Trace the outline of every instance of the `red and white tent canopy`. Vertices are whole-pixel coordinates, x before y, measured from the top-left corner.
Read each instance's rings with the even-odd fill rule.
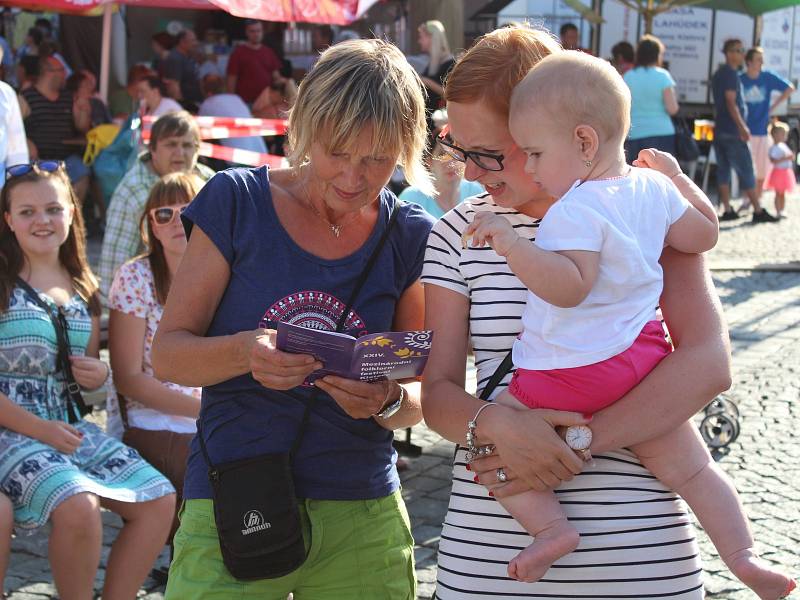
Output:
[[[304,22],[346,25],[360,18],[377,0],[0,0],[0,6],[12,6],[30,10],[36,10],[71,13],[97,12],[101,8],[104,17],[101,56],[100,95],[107,100],[110,55],[112,11],[114,4],[121,4],[146,7],[222,10],[239,17],[279,22]]]
[[[194,9],[222,10],[239,17],[281,22],[304,22],[346,25],[361,17],[378,0],[0,0],[0,5],[14,6],[31,10],[42,10],[58,12],[83,13],[97,9],[108,4],[124,4],[136,6]]]

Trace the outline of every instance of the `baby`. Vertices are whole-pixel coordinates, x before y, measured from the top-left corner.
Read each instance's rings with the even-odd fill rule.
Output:
[[[534,244],[519,236],[503,216],[487,212],[479,213],[466,231],[477,245],[490,244],[529,290],[520,337],[513,346],[513,359],[517,369],[508,391],[499,396],[497,402],[519,409],[543,408],[592,413],[614,403],[646,376],[671,350],[655,313],[663,285],[659,258],[665,244],[685,253],[702,253],[714,247],[718,236],[717,215],[705,195],[687,178],[671,155],[651,150],[642,150],[634,167],[626,166],[623,143],[629,128],[630,94],[620,75],[607,62],[579,52],[564,52],[546,57],[515,87],[510,106],[510,128],[516,143],[527,155],[526,171],[557,200],[541,221]],[[645,466],[690,505],[731,571],[763,599],[777,599],[792,591],[793,579],[765,565],[756,555],[746,517],[732,483],[714,463],[692,423],[687,422],[674,431],[631,448]],[[530,491],[499,500],[509,512],[536,540],[509,563],[508,576],[526,582],[539,580],[554,562],[577,548],[579,539],[554,494]],[[587,458],[588,444],[570,444]]]

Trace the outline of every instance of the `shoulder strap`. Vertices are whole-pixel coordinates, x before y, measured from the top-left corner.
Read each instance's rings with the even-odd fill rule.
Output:
[[[337,323],[336,332],[343,331],[347,318],[358,295],[365,283],[397,219],[398,207],[398,202],[396,198],[390,214],[389,222],[360,274],[346,305]],[[290,461],[294,457],[303,437],[309,419],[312,406],[316,401],[319,395],[319,389],[315,387],[306,405],[297,436],[290,450]]]
[[[496,369],[482,391],[479,397],[482,400],[488,400],[492,393],[506,375],[511,369],[513,365],[512,355],[512,351],[510,350]]]
[[[58,349],[57,369],[64,374],[66,380],[68,413],[69,423],[75,423],[91,411],[84,403],[80,390],[80,386],[74,379],[69,359],[70,351],[67,320],[61,309],[55,309],[43,300],[37,292],[25,281],[18,276],[15,281],[39,307],[43,309],[50,318],[56,334]]]

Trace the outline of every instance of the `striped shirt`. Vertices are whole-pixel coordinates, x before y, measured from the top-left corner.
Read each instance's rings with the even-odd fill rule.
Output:
[[[33,86],[22,91],[22,95],[30,107],[31,112],[24,122],[27,135],[36,146],[40,159],[62,160],[73,154],[83,151],[80,147],[65,145],[64,140],[77,137],[78,133],[74,123],[72,94],[68,91],[62,91],[56,100],[52,101],[43,95]]]
[[[464,450],[459,448],[454,463],[451,496],[439,546],[436,599],[445,600],[472,598],[572,598],[591,599],[668,597],[683,600],[700,600],[703,596],[699,551],[686,507],[680,499],[647,471],[629,451],[615,451],[599,456],[572,480],[555,491],[568,517],[582,537],[578,549],[556,562],[540,581],[531,585],[509,579],[506,571],[509,560],[532,542],[531,536],[466,472]],[[484,387],[522,329],[521,318],[527,291],[505,263],[490,247],[462,249],[461,234],[477,211],[491,211],[504,216],[525,239],[534,239],[538,222],[513,210],[495,206],[488,194],[470,199],[448,212],[435,226],[429,238],[422,278],[423,284],[443,287],[470,297],[469,328],[475,356],[478,391]],[[494,395],[509,385],[511,373],[504,378]]]

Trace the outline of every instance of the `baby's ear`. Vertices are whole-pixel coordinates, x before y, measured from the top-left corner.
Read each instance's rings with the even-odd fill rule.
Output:
[[[578,124],[574,130],[574,140],[576,143],[582,160],[592,161],[597,153],[600,145],[600,139],[598,134],[594,127],[586,124]]]

